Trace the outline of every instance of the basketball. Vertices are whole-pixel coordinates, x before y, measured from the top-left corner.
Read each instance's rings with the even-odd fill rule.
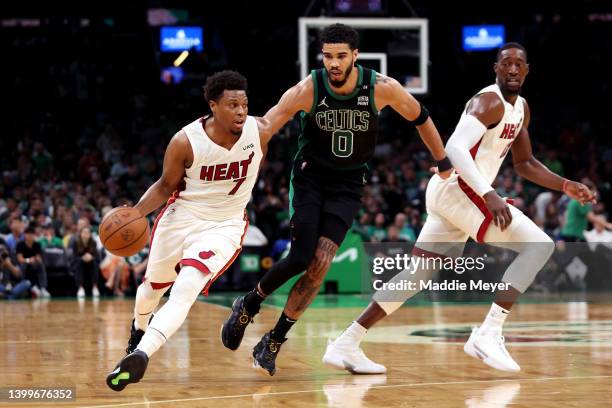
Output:
[[[115,255],[123,257],[134,255],[144,248],[149,239],[149,227],[147,219],[140,214],[139,211],[131,207],[118,207],[110,211],[103,219],[99,228],[99,235],[102,243],[109,252]]]

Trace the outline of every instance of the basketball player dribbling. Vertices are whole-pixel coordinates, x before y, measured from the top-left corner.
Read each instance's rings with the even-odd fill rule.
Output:
[[[130,383],[138,382],[143,376],[151,356],[179,329],[200,293],[206,294],[210,286],[231,264],[239,254],[248,224],[245,208],[251,196],[261,162],[265,156],[268,142],[282,124],[277,120],[248,116],[247,80],[235,71],[223,71],[209,77],[204,88],[204,95],[213,113],[187,125],[172,138],[165,152],[162,175],[145,193],[135,207],[144,217],[168,201],[158,216],[152,229],[150,254],[144,281],[137,290],[131,334],[125,356],[107,377],[107,386],[116,391],[121,391]],[[173,285],[168,301],[153,315],[163,295]]]
[[[497,194],[491,186],[508,151],[512,150],[514,168],[518,175],[545,188],[561,191],[584,204],[595,200],[594,194],[583,184],[565,179],[551,172],[533,156],[529,134],[530,111],[527,102],[519,94],[529,68],[526,49],[518,43],[508,43],[499,49],[494,67],[496,83],[481,90],[468,102],[456,128],[446,145],[446,151],[456,170],[450,178],[444,180],[434,174],[428,185],[426,195],[427,219],[415,245],[413,256],[436,257],[457,256],[457,244],[460,253],[467,238],[516,251],[517,255],[504,274],[502,281],[509,285],[507,290],[497,291],[491,308],[481,326],[474,329],[463,349],[466,353],[499,370],[517,372],[521,369],[505,348],[502,328],[509,311],[520,294],[524,292],[550,257],[555,247],[553,241],[525,215]],[[356,373],[385,373],[387,368],[368,359],[358,346],[369,328],[396,310],[408,299],[419,291],[406,290],[392,295],[380,291],[375,294],[371,303],[353,323],[334,341],[328,345],[323,362],[331,367]],[[422,263],[412,271],[404,270],[390,280],[391,284],[405,280],[430,279],[437,270],[425,268],[434,263]]]

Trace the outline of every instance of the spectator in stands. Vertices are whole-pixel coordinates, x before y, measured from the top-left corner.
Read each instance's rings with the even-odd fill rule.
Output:
[[[129,283],[130,270],[129,266],[125,258],[114,255],[109,252],[107,252],[100,265],[100,274],[105,282],[104,287],[115,296],[124,296],[124,291],[121,286],[123,282],[128,281]]]
[[[6,246],[4,241],[0,237],[0,298],[15,299],[28,295],[31,285],[30,281],[23,279],[23,275],[20,269],[13,264],[8,248]]]
[[[402,190],[395,174],[393,171],[388,171],[385,176],[385,181],[382,187],[382,196],[387,207],[387,211],[392,214],[394,214],[401,211],[403,194]]]
[[[390,243],[403,242],[407,242],[407,240],[400,236],[400,229],[394,224],[392,224],[388,227],[386,237],[381,241],[383,242]]]
[[[586,240],[591,248],[595,248],[597,244],[601,243],[605,247],[612,249],[612,232],[605,229],[607,223],[609,228],[611,223],[608,223],[603,215],[596,215],[596,217],[600,218],[600,222],[594,223],[594,228],[589,231],[585,231],[584,234]]]
[[[36,141],[33,148],[32,160],[34,165],[34,170],[38,176],[43,176],[48,174],[51,169],[53,165],[53,158],[51,154],[47,151],[42,143]]]
[[[362,240],[367,241],[370,239],[368,234],[369,228],[371,224],[371,217],[370,213],[363,211],[360,217],[355,219],[352,226],[353,231],[361,236]]]
[[[544,221],[542,226],[544,231],[551,237],[556,237],[559,232],[560,220],[560,216],[556,204],[551,201],[547,206],[545,212]]]
[[[23,241],[24,237],[24,224],[21,218],[14,218],[9,222],[10,230],[10,235],[6,237],[6,245],[11,253],[15,255],[16,248],[19,241]]]
[[[565,217],[565,223],[562,229],[561,235],[564,241],[571,242],[585,242],[584,232],[587,228],[589,222],[594,223],[592,224],[602,223],[604,228],[611,228],[612,224],[605,221],[605,218],[597,217],[593,211],[593,205],[590,203],[582,205],[576,200],[572,199],[568,205]],[[594,185],[590,180],[585,178],[582,182],[593,191],[597,194],[597,191]]]
[[[147,245],[140,251],[136,254],[132,256],[125,258],[129,266],[130,272],[129,276],[131,276],[133,281],[135,284],[134,288],[137,288],[142,281],[145,273],[148,261],[149,251],[149,246]],[[122,291],[127,289],[126,283],[129,287],[129,282],[123,280]]]
[[[16,211],[18,207],[18,203],[14,198],[9,196],[5,198],[4,206],[0,206],[0,233],[10,232],[10,221],[12,220],[11,215]]]
[[[511,176],[507,175],[503,177],[502,185],[497,188],[496,191],[499,195],[501,197],[515,198],[517,195],[514,189],[514,182]]]
[[[416,242],[416,235],[414,230],[407,222],[407,218],[406,214],[402,213],[397,213],[394,220],[394,224],[397,228],[399,232],[399,237],[408,242]]]
[[[553,149],[548,149],[546,153],[546,157],[543,161],[543,163],[550,171],[564,177],[564,170],[563,166],[561,162],[558,158],[557,150]]]
[[[55,231],[52,224],[48,223],[43,226],[42,231],[42,236],[37,240],[43,250],[48,247],[58,247],[63,248],[63,243],[62,239],[55,235]]]
[[[72,238],[75,234],[77,230],[77,226],[74,220],[72,212],[66,211],[63,216],[62,223],[60,230],[62,234],[64,246],[65,248],[70,249],[71,242],[73,242]]]
[[[372,242],[380,242],[386,237],[385,220],[385,215],[382,213],[378,213],[375,217],[373,226],[370,226],[368,233],[369,239]]]
[[[86,275],[90,279],[92,287],[92,295],[95,299],[101,295],[97,286],[100,267],[100,256],[93,238],[89,227],[85,227],[79,230],[77,237],[73,243],[71,248],[72,258],[72,266],[75,277],[76,284],[78,288],[77,293],[77,298],[85,298],[84,282]]]
[[[43,261],[41,245],[35,241],[35,232],[34,227],[30,226],[25,229],[24,239],[17,244],[16,250],[17,262],[20,269],[26,279],[33,283],[31,290],[34,296],[46,298],[51,297],[47,289],[47,278],[46,269]]]
[[[558,210],[558,206],[559,200],[562,196],[559,192],[543,191],[538,194],[533,201],[535,212],[532,217],[539,219],[543,225],[544,222],[545,224],[546,214],[548,210],[548,205],[552,203]]]

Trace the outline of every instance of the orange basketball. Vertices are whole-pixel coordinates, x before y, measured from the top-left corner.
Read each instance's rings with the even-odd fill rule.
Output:
[[[147,243],[149,239],[149,225],[147,219],[141,216],[137,209],[130,207],[118,207],[108,212],[101,222],[99,229],[99,235],[102,243],[107,250],[111,253],[118,256],[125,257],[133,255],[139,252]]]

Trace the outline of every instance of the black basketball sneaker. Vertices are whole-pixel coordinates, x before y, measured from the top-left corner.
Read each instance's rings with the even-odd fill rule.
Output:
[[[245,330],[248,324],[253,322],[253,315],[248,312],[244,306],[244,296],[235,299],[232,306],[232,311],[228,319],[222,324],[221,334],[222,342],[224,346],[231,350],[236,350],[240,345],[244,335]]]
[[[114,391],[121,391],[129,384],[139,382],[143,377],[147,367],[149,358],[142,350],[136,350],[123,358],[112,372],[108,374],[106,381],[107,385]]]
[[[271,332],[267,332],[263,337],[258,344],[254,347],[252,355],[254,359],[253,363],[253,367],[257,369],[264,369],[270,376],[274,375],[276,370],[275,365],[275,361],[282,345],[287,340],[286,338],[279,342],[271,337]]]
[[[135,328],[135,321],[133,318],[131,326],[131,335],[128,341],[128,345],[126,349],[126,354],[130,354],[134,351],[141,340],[145,332],[142,330]],[[152,314],[148,322],[150,323],[153,318]]]

